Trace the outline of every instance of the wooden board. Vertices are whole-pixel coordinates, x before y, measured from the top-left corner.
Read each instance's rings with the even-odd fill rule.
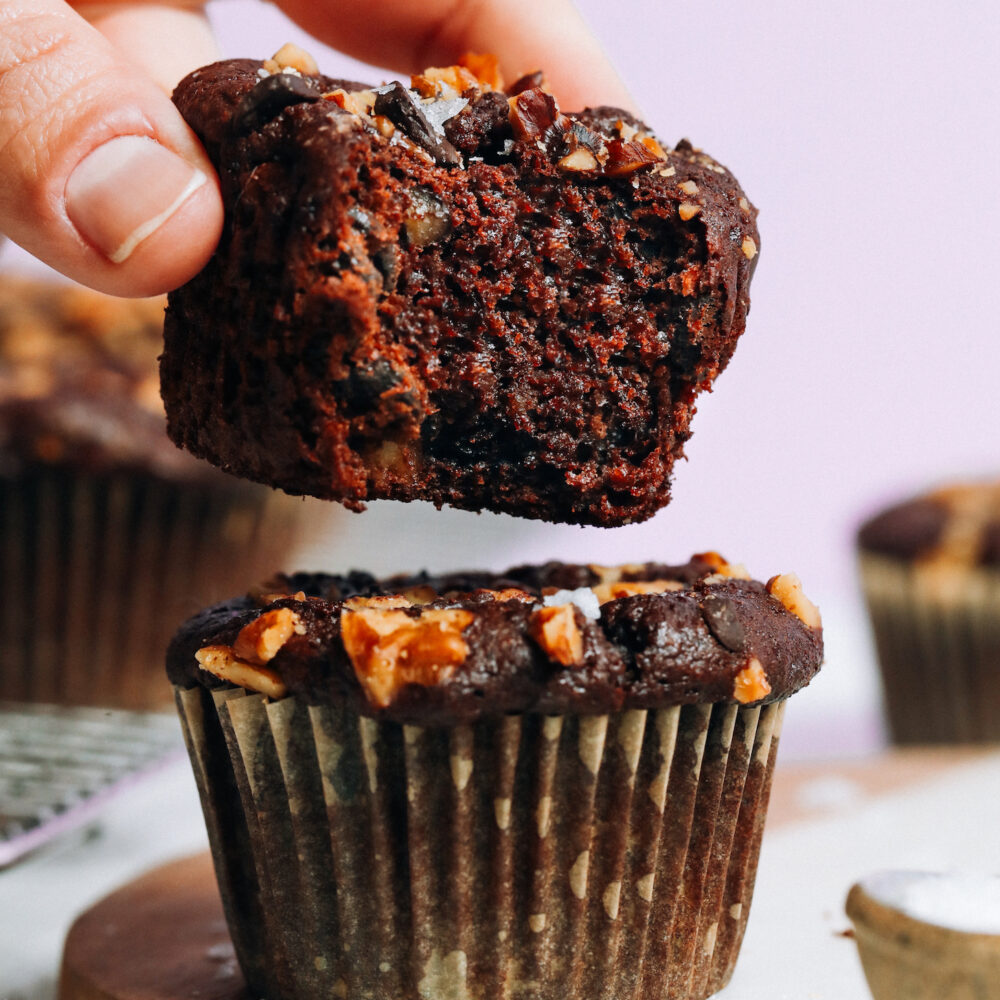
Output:
[[[164,865],[121,888],[82,914],[72,925],[65,944],[58,996],[60,1000],[249,1000],[226,927],[210,857],[207,853]]]

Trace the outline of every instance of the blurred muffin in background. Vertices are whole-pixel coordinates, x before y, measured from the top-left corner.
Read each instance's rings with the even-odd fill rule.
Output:
[[[858,537],[861,579],[870,615],[882,674],[886,707],[893,740],[898,743],[950,743],[1000,740],[1000,481],[948,485],[886,509],[862,524]]]
[[[169,703],[172,695],[157,666],[175,626],[196,609],[287,562],[296,543],[304,509],[301,501],[229,477],[179,451],[167,438],[158,384],[157,358],[162,346],[163,299],[119,300],[70,285],[0,276],[0,581],[0,699],[147,708]]]

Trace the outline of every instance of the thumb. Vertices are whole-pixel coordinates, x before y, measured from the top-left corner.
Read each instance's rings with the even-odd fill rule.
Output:
[[[202,149],[162,90],[139,64],[140,46],[126,56],[60,0],[0,0],[0,231],[33,254],[75,280],[117,295],[151,295],[176,286],[195,274],[209,258],[221,231],[222,209],[215,175]],[[164,47],[164,38],[148,39],[150,50]]]

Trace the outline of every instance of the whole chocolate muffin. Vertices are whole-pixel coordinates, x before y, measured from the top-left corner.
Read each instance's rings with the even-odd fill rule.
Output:
[[[719,990],[732,974],[748,913],[784,702],[816,673],[823,653],[819,615],[792,575],[757,583],[713,553],[679,566],[651,564],[613,568],[551,564],[508,571],[376,579],[366,574],[300,574],[274,579],[251,595],[207,610],[184,625],[169,649],[168,664],[201,797],[230,930],[250,991],[272,999],[455,997],[554,1000],[558,998],[703,998]]]
[[[178,450],[167,437],[157,375],[165,299],[121,301],[76,286],[8,277],[0,278],[0,566],[7,584],[0,607],[0,699],[141,707],[169,704],[170,691],[149,660],[149,651],[164,650],[176,624],[206,602],[224,597],[249,573],[261,573],[288,559],[298,534],[302,504],[226,475]]]
[[[860,573],[876,642],[892,739],[899,743],[1000,741],[1000,482],[983,482],[945,486],[885,509],[863,524],[858,535]]]
[[[173,99],[208,151],[219,173],[227,215],[219,250],[202,273],[170,296],[161,371],[171,437],[183,447],[252,480],[357,506],[372,498],[417,499],[552,520],[613,526],[646,519],[669,500],[670,471],[688,436],[695,399],[725,367],[744,329],[759,240],[754,209],[729,171],[685,141],[668,150],[633,115],[605,106],[565,115],[536,73],[505,89],[482,58],[469,65],[427,70],[410,81],[373,88],[321,76],[306,54],[286,48],[273,61],[225,61],[194,72],[179,85]]]

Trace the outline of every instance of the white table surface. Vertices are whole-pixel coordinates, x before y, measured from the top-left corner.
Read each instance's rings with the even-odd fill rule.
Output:
[[[882,768],[885,787],[885,757],[861,765],[778,765],[772,820],[764,840],[753,910],[735,979],[721,995],[726,1000],[864,1000],[868,997],[853,941],[840,935],[848,926],[842,904],[852,881],[876,869],[891,867],[1000,871],[1000,845],[994,833],[1000,826],[1000,753],[996,752],[927,767],[911,763],[900,788],[878,791],[859,778]],[[186,760],[177,759],[150,779],[128,791],[108,808],[98,831],[87,838],[77,837],[0,874],[0,999],[5,1000],[52,1000],[62,943],[74,915],[122,883],[161,862],[202,850],[207,846],[195,790]]]

